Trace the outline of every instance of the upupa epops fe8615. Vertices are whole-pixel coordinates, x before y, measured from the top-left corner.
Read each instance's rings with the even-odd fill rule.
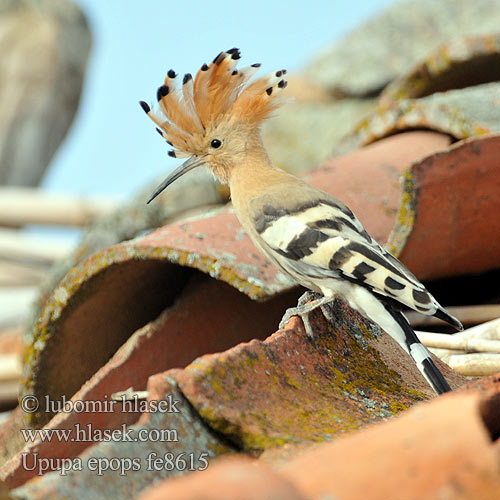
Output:
[[[184,76],[181,84],[174,70],[169,71],[162,86],[157,90],[158,110],[153,110],[144,102],[140,103],[143,109],[156,124],[157,130],[173,148],[169,155],[176,158],[189,157],[182,165],[172,172],[151,197],[150,201],[182,175],[199,166],[206,165],[222,183],[229,183],[233,206],[241,223],[259,250],[283,272],[311,291],[300,299],[297,308],[286,311],[285,320],[295,313],[301,317],[309,336],[314,337],[307,315],[319,306],[327,318],[332,316],[327,304],[337,297],[346,300],[350,306],[380,326],[411,356],[425,378],[437,393],[449,391],[450,387],[432,360],[428,351],[420,342],[401,311],[402,304],[426,315],[433,315],[446,321],[458,329],[462,329],[460,322],[447,313],[407,268],[370,237],[356,217],[345,204],[328,194],[312,187],[302,180],[272,165],[261,140],[260,125],[281,103],[280,95],[286,86],[285,70],[279,70],[266,77],[251,80],[260,64],[235,69],[241,54],[237,48],[220,53],[209,65],[204,64],[193,79],[189,73]]]

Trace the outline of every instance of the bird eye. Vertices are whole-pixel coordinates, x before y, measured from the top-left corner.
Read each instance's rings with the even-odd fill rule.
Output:
[[[222,144],[222,142],[218,139],[213,139],[210,144],[212,148],[216,149],[220,147]]]

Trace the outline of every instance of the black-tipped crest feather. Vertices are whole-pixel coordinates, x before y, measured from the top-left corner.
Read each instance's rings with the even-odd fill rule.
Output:
[[[203,64],[194,79],[189,72],[183,77],[181,90],[177,89],[174,80],[178,74],[171,68],[167,73],[165,84],[160,86],[156,92],[160,110],[153,112],[145,102],[141,100],[141,107],[159,127],[164,138],[174,145],[178,157],[191,155],[196,152],[191,147],[191,138],[203,137],[209,126],[215,127],[218,123],[226,121],[239,122],[251,126],[257,126],[273,112],[281,103],[274,95],[286,87],[286,82],[281,78],[287,70],[279,70],[274,73],[282,79],[272,81],[265,77],[250,81],[253,75],[261,65],[257,63],[239,70],[234,68],[241,56],[238,48],[234,47],[218,54],[210,65]]]

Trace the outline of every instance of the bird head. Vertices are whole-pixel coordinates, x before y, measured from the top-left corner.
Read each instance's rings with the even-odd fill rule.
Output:
[[[260,136],[260,125],[282,103],[281,94],[287,83],[284,79],[287,70],[279,70],[259,79],[252,79],[261,64],[254,64],[240,69],[236,68],[240,55],[239,49],[234,48],[221,53],[209,64],[203,64],[193,79],[192,74],[186,74],[181,80],[173,70],[168,71],[163,85],[157,89],[158,108],[153,109],[143,101],[139,102],[142,108],[157,126],[157,131],[173,149],[168,154],[175,158],[189,158],[184,163],[172,172],[151,196],[149,203],[169,185],[185,173],[204,164],[224,183],[228,183],[233,165],[240,164],[249,151],[263,151]]]

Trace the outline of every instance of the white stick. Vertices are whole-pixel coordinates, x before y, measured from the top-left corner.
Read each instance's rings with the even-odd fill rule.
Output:
[[[18,381],[22,373],[22,366],[20,356],[16,354],[0,354],[0,383],[14,381]]]
[[[8,405],[15,406],[18,398],[19,390],[19,383],[16,379],[16,381],[12,381],[0,383],[0,405],[4,407]]]
[[[447,349],[435,348],[429,347],[429,351],[433,354],[437,356],[438,358],[447,364],[449,364],[449,360],[451,356],[456,355],[462,351],[460,351]]]
[[[500,318],[493,320],[467,329],[462,332],[455,333],[453,336],[467,338],[479,338],[493,340],[500,340]]]
[[[118,206],[117,201],[109,198],[87,197],[71,195],[53,194],[45,192],[39,189],[0,187],[0,225],[9,226],[21,226],[27,224],[46,224],[80,226],[84,226],[94,217],[108,213]]]
[[[438,333],[416,331],[417,335],[422,343],[428,347],[459,350],[470,352],[485,352],[500,353],[500,341],[496,340],[487,340],[479,338],[458,336],[459,335],[450,335]]]
[[[39,284],[46,272],[48,268],[35,268],[31,266],[14,262],[0,261],[0,287],[30,286]]]
[[[73,242],[67,241],[60,238],[50,238],[31,235],[19,230],[0,228],[0,259],[23,260],[31,260],[51,263],[68,255],[75,246]]]
[[[486,376],[494,374],[500,371],[500,354],[464,354],[458,355],[450,356],[448,363],[449,366],[462,375],[467,376]]]

